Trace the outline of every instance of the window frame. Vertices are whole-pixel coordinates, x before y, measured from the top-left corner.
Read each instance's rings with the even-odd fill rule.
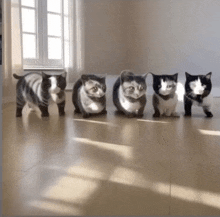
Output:
[[[36,33],[35,31],[36,39],[36,59],[34,58],[23,58],[23,68],[26,69],[64,69],[64,16],[65,18],[64,9],[64,0],[60,0],[61,2],[61,12],[59,13],[47,11],[47,0],[35,0],[35,7],[23,6],[21,0],[20,0],[20,4],[21,18],[22,20],[22,8],[33,9],[35,10],[35,25]],[[60,15],[61,23],[61,36],[49,36],[48,33],[48,14],[53,14]],[[61,41],[61,58],[59,59],[49,59],[48,52],[49,52],[48,45],[48,39],[49,37],[54,38],[59,38]],[[22,23],[21,21],[22,28],[21,26],[22,42],[23,44],[23,34],[33,34],[31,35],[35,34],[33,33],[24,32]],[[44,34],[40,34],[41,31]]]

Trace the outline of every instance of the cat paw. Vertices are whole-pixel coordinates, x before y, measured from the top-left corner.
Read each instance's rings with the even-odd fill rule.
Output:
[[[211,118],[213,117],[213,114],[211,112],[207,112],[206,115],[206,117]]]
[[[160,114],[156,113],[155,114],[154,112],[153,117],[156,118],[160,117]]]
[[[107,114],[107,110],[104,110],[100,113],[103,114]]]
[[[141,118],[145,115],[143,113],[141,114],[137,114],[137,116],[135,117]]]
[[[22,117],[22,113],[16,113],[16,117]]]
[[[187,117],[191,117],[191,113],[185,113],[184,116]]]
[[[43,113],[42,112],[41,117],[49,117],[49,113]]]
[[[59,112],[59,116],[65,116],[65,112],[63,111],[64,112]]]
[[[84,113],[82,117],[85,118],[89,118],[90,116],[90,114],[86,113],[85,114]]]
[[[129,118],[134,118],[135,116],[135,114],[131,114],[133,113],[129,114],[127,114],[125,115]]]
[[[76,114],[81,113],[80,110],[75,109],[74,112]]]
[[[175,112],[171,114],[171,117],[174,117],[179,118],[181,116],[176,112]]]

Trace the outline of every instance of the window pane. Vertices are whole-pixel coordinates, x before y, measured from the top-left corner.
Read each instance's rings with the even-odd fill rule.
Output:
[[[64,38],[65,40],[69,40],[69,22],[68,24],[69,20],[66,16],[64,19]]]
[[[34,9],[30,9],[22,8],[22,30],[25,32],[35,33],[35,11]]]
[[[67,15],[68,15],[69,4],[68,0],[64,0],[64,14]]]
[[[48,37],[48,59],[61,59],[62,55],[61,48],[61,39],[57,38],[54,38]]]
[[[47,0],[47,10],[51,12],[61,13],[61,0]]]
[[[53,36],[61,36],[61,16],[59,15],[49,14],[48,12],[48,35]]]
[[[24,6],[35,7],[35,0],[21,0],[21,5]]]
[[[36,36],[34,35],[27,34],[23,34],[23,56],[25,59],[36,58]]]

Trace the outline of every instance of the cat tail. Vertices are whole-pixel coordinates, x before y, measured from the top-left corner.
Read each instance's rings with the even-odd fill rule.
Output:
[[[19,79],[23,77],[24,76],[20,76],[14,73],[13,76],[15,79]]]

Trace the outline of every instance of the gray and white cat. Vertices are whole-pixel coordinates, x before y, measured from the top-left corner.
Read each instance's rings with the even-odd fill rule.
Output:
[[[168,116],[174,116],[178,117],[178,115],[175,110],[176,110],[176,106],[178,101],[178,97],[176,93],[178,74],[179,73],[177,73],[173,75],[165,75],[167,74],[160,75],[156,75],[152,73],[153,77],[153,86],[154,92],[152,100],[153,101],[153,105],[155,112],[152,117],[160,117],[161,115]]]
[[[101,77],[96,75],[88,74],[83,74],[79,80],[74,84],[72,97],[72,101],[75,107],[75,113],[82,113],[83,117],[87,118],[93,114],[105,114],[107,113],[106,108],[106,88],[105,77]]]
[[[211,78],[212,72],[207,73],[209,74],[203,75],[190,75],[190,74],[186,72],[185,75],[186,75],[185,90],[184,100],[185,116],[191,116],[191,111],[192,105],[196,105],[202,107],[204,112],[205,113],[207,117],[213,117],[213,115],[211,111],[213,98],[211,92],[212,87]]]
[[[146,97],[146,91],[147,87],[145,79],[146,79],[147,74],[141,75],[135,75],[134,73],[129,70],[125,70],[123,71],[122,71],[120,76],[116,81],[113,87],[113,102],[117,109],[122,112],[128,117],[142,117],[147,100]]]
[[[31,72],[24,75],[25,76],[20,76],[13,74],[14,78],[18,79],[16,90],[17,96],[16,100],[17,108],[16,113],[16,117],[22,117],[22,110],[26,103],[30,106],[28,107],[38,106],[41,111],[41,117],[45,117],[49,116],[48,107],[50,102],[54,101],[57,104],[60,116],[64,115],[65,113],[64,109],[65,105],[65,92],[64,92],[66,85],[66,72],[59,75],[50,75],[43,73],[45,72],[40,73],[36,72]]]

